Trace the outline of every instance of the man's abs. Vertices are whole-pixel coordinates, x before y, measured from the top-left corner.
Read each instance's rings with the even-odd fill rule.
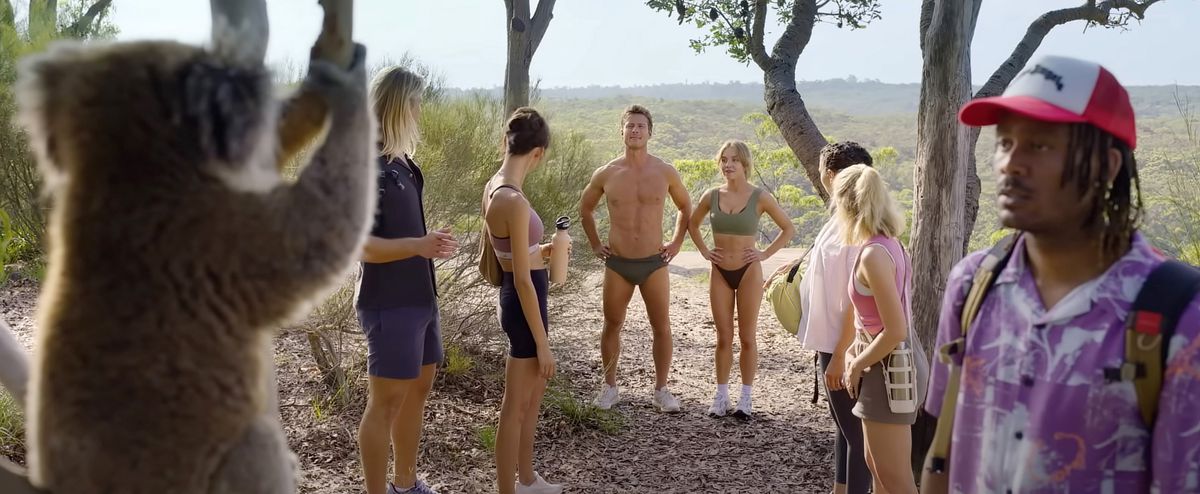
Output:
[[[610,224],[608,239],[608,245],[615,255],[630,258],[640,258],[659,253],[663,242],[663,226],[664,204],[667,194],[667,184],[665,178],[648,170],[631,171],[615,174],[606,185],[605,192]]]

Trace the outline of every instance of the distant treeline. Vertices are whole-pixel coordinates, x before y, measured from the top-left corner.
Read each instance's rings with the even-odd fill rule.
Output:
[[[896,114],[914,114],[917,110],[920,91],[919,83],[895,84],[850,78],[799,82],[798,89],[809,107],[825,109],[857,116]],[[674,100],[714,100],[763,102],[763,87],[761,83],[733,83],[667,84],[628,87],[612,86],[596,86],[565,88],[539,88],[540,96],[545,99],[580,99],[584,100],[629,97]],[[1179,114],[1175,98],[1176,93],[1196,104],[1200,104],[1200,86],[1161,85],[1157,86],[1130,86],[1131,97],[1140,117],[1154,117]],[[502,98],[501,88],[467,90],[447,87],[445,95],[453,97],[475,92],[482,92]]]

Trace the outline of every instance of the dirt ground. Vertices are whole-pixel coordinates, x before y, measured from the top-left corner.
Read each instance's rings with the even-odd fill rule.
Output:
[[[714,392],[713,357],[715,336],[708,304],[706,263],[694,253],[684,252],[671,265],[674,356],[669,387],[682,401],[683,413],[664,415],[652,409],[653,367],[650,330],[639,295],[634,297],[625,328],[618,378],[623,401],[608,415],[578,405],[590,403],[600,384],[599,336],[602,324],[598,276],[587,280],[590,287],[575,295],[551,296],[551,341],[558,361],[557,396],[547,398],[536,447],[536,469],[551,482],[564,484],[568,493],[809,493],[828,492],[832,475],[832,426],[824,400],[811,404],[814,383],[812,355],[780,327],[765,303],[758,327],[760,369],[754,387],[754,418],[748,421],[732,418],[712,419],[705,414]],[[488,436],[497,420],[503,389],[502,372],[507,343],[497,328],[464,335],[447,327],[447,346],[453,346],[467,369],[440,373],[427,409],[425,434],[418,469],[420,476],[441,493],[493,493],[494,466]],[[283,418],[291,446],[302,459],[301,493],[362,493],[355,436],[364,401],[359,391],[340,407],[323,385],[302,330],[285,330],[276,341]],[[14,326],[20,340],[30,348],[36,284],[19,280],[0,289],[0,316]],[[345,332],[335,342],[347,350],[344,364],[353,380],[363,380],[362,336]],[[788,249],[768,261],[766,273],[799,254]],[[736,399],[740,379],[735,360],[730,393]]]

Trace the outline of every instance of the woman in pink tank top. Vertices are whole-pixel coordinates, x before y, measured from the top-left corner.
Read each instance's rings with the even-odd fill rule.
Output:
[[[827,288],[847,290],[854,310],[846,313],[847,320],[838,348],[846,348],[846,367],[843,377],[845,388],[858,400],[852,412],[862,420],[867,463],[872,472],[876,492],[916,494],[917,490],[911,467],[911,428],[924,393],[928,370],[920,344],[910,326],[909,298],[911,273],[909,259],[897,238],[905,227],[904,217],[878,172],[864,165],[854,165],[840,172],[835,179],[833,198],[845,245],[859,245],[861,249],[847,286]]]

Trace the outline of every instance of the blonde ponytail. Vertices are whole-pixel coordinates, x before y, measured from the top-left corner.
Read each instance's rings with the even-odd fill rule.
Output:
[[[847,245],[860,245],[873,236],[899,237],[905,227],[905,219],[898,205],[892,197],[885,182],[876,170],[860,163],[839,171],[834,181],[834,194],[833,201],[836,206],[835,216],[842,228],[843,242]]]

